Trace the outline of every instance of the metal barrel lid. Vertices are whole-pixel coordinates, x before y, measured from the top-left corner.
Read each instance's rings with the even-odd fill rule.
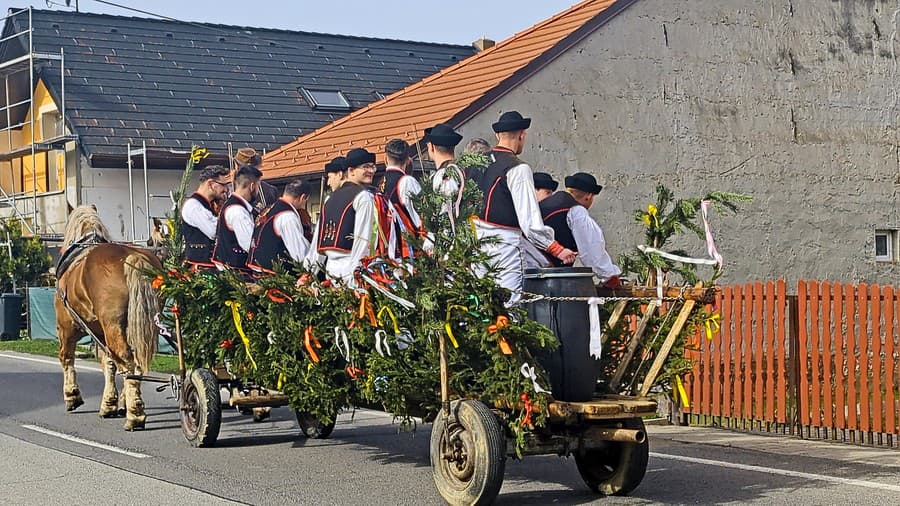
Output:
[[[593,272],[591,268],[585,267],[556,267],[552,268],[538,268],[526,269],[524,273],[524,278],[527,279],[574,278],[588,278],[593,276]]]

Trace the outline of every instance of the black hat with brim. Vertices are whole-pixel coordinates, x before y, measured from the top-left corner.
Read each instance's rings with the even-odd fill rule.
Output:
[[[533,175],[534,185],[536,189],[544,189],[552,191],[556,191],[559,183],[553,179],[551,175],[547,173],[539,172],[535,172]]]
[[[600,193],[603,187],[597,183],[595,178],[590,174],[579,172],[565,178],[565,184],[567,188],[572,188],[596,195]]]
[[[447,147],[454,147],[460,143],[462,139],[461,135],[454,131],[454,129],[448,124],[441,123],[430,128],[426,128],[425,131],[424,141],[438,146]]]
[[[354,148],[348,152],[345,158],[345,165],[348,169],[368,163],[375,163],[375,155],[362,148]]]
[[[492,128],[495,133],[514,131],[524,130],[529,128],[531,123],[531,118],[524,118],[518,111],[509,111],[502,114],[497,122],[492,124]]]
[[[324,165],[324,171],[326,174],[329,173],[342,172],[346,170],[345,159],[343,156],[339,156]]]

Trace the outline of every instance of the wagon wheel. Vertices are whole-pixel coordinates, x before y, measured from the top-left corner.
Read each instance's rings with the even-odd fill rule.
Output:
[[[433,477],[437,490],[449,504],[491,504],[501,489],[504,476],[506,455],[506,438],[499,422],[494,414],[480,401],[462,400],[452,403],[450,417],[439,414],[432,428],[430,450]]]
[[[304,436],[313,439],[325,439],[330,436],[335,426],[336,412],[331,418],[332,422],[325,424],[316,416],[310,413],[304,413],[296,410],[296,415],[298,423]]]
[[[214,374],[208,369],[195,369],[188,375],[181,389],[181,402],[180,413],[182,430],[186,440],[195,447],[208,447],[214,445],[219,433],[221,422],[221,400],[218,381]]]
[[[626,495],[635,489],[641,482],[645,474],[648,463],[649,451],[649,442],[646,438],[642,443],[608,442],[606,447],[586,450],[583,455],[575,454],[575,459],[579,472],[587,485],[595,492],[605,495]],[[645,430],[643,420],[639,418],[631,418],[623,422],[624,428],[630,429]]]

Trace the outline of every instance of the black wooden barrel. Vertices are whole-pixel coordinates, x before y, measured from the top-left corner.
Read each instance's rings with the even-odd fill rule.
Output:
[[[587,302],[583,301],[555,301],[541,300],[527,304],[528,316],[550,328],[561,342],[556,350],[538,355],[537,359],[547,372],[551,383],[553,397],[557,400],[577,402],[591,400],[600,370],[600,362],[589,354],[590,330]],[[591,268],[582,268],[563,267],[559,268],[529,269],[525,271],[524,290],[531,293],[557,297],[595,297],[596,293]]]

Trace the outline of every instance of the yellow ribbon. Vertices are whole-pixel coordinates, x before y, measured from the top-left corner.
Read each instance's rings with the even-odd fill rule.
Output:
[[[720,330],[720,322],[721,317],[719,313],[715,313],[708,318],[704,322],[706,334],[708,340],[712,340],[714,333]]]
[[[688,395],[685,389],[680,376],[675,377],[676,388],[678,392],[683,408],[689,408],[690,406]]]
[[[281,390],[283,385],[286,378],[284,374],[280,372],[278,378],[277,383],[277,387],[275,387],[279,390]]]
[[[400,334],[400,330],[397,319],[391,308],[388,306],[382,306],[377,313],[377,319],[380,326],[382,323],[382,314],[386,312],[390,318],[392,322],[395,335]]]
[[[454,348],[458,348],[458,342],[453,334],[450,320],[451,312],[454,308],[460,309],[464,312],[468,311],[467,307],[460,305],[451,305],[447,308],[444,327],[447,334]]]
[[[252,357],[250,347],[250,341],[243,330],[239,310],[241,303],[234,301],[225,301],[225,305],[231,308],[233,320],[237,331],[240,336],[245,348],[246,355],[253,368],[256,369],[257,365]]]
[[[207,149],[202,147],[194,147],[191,152],[191,159],[194,164],[198,163],[202,160],[210,155]]]

